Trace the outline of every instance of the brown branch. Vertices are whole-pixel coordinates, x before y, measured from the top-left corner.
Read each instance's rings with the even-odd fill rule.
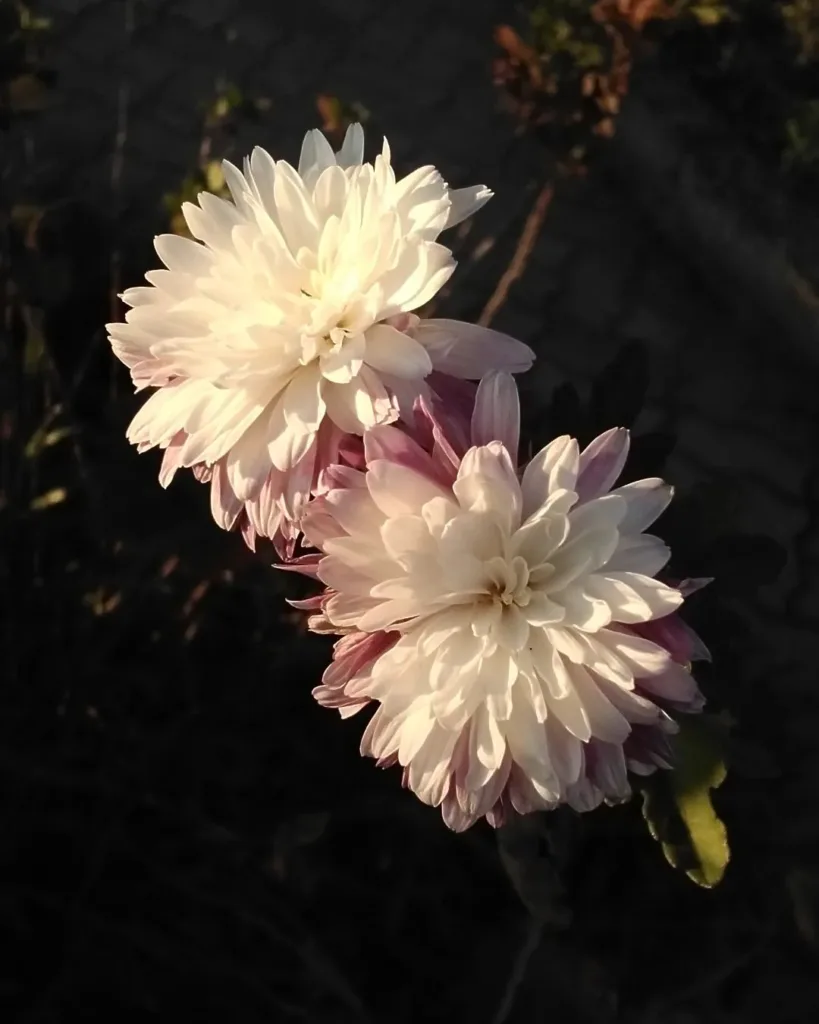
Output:
[[[524,272],[554,195],[554,183],[546,182],[542,187],[526,220],[511,261],[501,277],[492,295],[483,310],[478,320],[479,325],[488,326],[505,303],[512,285]]]

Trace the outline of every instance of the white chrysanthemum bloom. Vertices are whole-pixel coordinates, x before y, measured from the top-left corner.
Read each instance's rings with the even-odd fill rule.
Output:
[[[404,767],[405,782],[424,802],[441,807],[449,827],[464,829],[484,814],[496,825],[510,806],[521,813],[567,802],[581,810],[630,795],[626,768],[645,772],[662,763],[662,734],[675,728],[664,707],[697,708],[699,693],[689,671],[662,644],[639,634],[653,620],[670,616],[684,600],[682,591],[653,579],[670,555],[664,542],[644,532],[670,501],[672,489],[658,479],[641,480],[612,490],[628,451],[628,431],[612,429],[581,452],[573,437],[559,437],[537,454],[519,476],[510,453],[517,452],[519,415],[513,379],[496,376],[481,383],[472,424],[473,446],[458,460],[429,453],[395,427],[379,427],[365,435],[366,471],[341,470],[336,483],[310,505],[303,525],[305,536],[324,553],[312,568],[329,591],[306,606],[321,611],[314,624],[346,633],[317,698],[350,714],[373,699],[380,705],[365,731],[361,752]]]
[[[306,134],[297,170],[256,147],[241,172],[227,161],[223,167],[232,202],[202,192],[197,204],[185,203],[182,210],[194,240],[174,235],[159,235],[155,248],[166,268],[147,273],[148,286],[128,289],[121,297],[130,308],[125,323],[108,325],[113,351],[130,369],[136,388],[157,387],[131,423],[127,438],[141,449],[168,449],[161,479],[166,484],[179,467],[206,467],[199,475],[212,480],[214,516],[229,528],[245,510],[262,534],[296,518],[320,467],[334,461],[340,436],[392,421],[428,390],[427,377],[436,372],[474,380],[490,369],[525,370],[534,358],[527,346],[496,332],[449,320],[420,321],[414,312],[435,295],[456,268],[452,252],[436,241],[440,233],[477,211],[493,194],[482,185],[452,191],[435,168],[427,165],[396,181],[386,140],[373,164],[363,162],[364,137],[361,125],[352,125],[338,154],[319,130]]]

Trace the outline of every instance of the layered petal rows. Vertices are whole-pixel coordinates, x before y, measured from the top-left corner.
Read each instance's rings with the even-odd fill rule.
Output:
[[[401,764],[406,785],[428,804],[441,807],[448,826],[462,830],[483,816],[498,825],[512,809],[521,813],[568,803],[581,810],[630,796],[627,770],[645,772],[668,763],[667,735],[676,729],[669,710],[697,710],[702,701],[687,664],[699,651],[676,616],[683,590],[655,579],[670,555],[664,542],[645,532],[671,500],[672,489],[656,478],[614,487],[626,461],[630,437],[625,430],[612,429],[581,451],[573,437],[557,437],[519,472],[516,465],[519,413],[513,379],[496,373],[481,382],[465,445],[421,404],[421,420],[414,433],[386,424],[364,435],[365,467],[342,469],[307,509],[303,526],[307,539],[323,553],[311,567],[328,589],[314,604],[313,628],[344,632],[316,698],[348,715],[374,700],[378,706],[365,731],[361,750],[383,765]]]
[[[128,439],[142,450],[158,447],[167,451],[160,478],[166,485],[179,468],[192,467],[210,483],[214,516],[227,529],[239,522],[251,542],[256,535],[295,537],[297,520],[321,469],[335,461],[346,435],[361,435],[367,428],[395,421],[443,375],[476,380],[489,369],[526,370],[533,358],[526,345],[494,332],[448,320],[420,321],[415,312],[438,292],[456,267],[451,251],[437,241],[438,235],[478,210],[493,194],[482,185],[452,191],[434,167],[424,166],[397,181],[386,142],[373,164],[364,163],[364,136],[360,125],[352,125],[338,154],[319,130],[306,133],[297,169],[257,147],[241,171],[228,162],[223,165],[231,201],[202,192],[197,204],[185,203],[182,211],[193,239],[162,234],[155,243],[164,268],[146,274],[148,285],[129,289],[121,296],[129,308],[125,322],[108,325],[113,352],[129,367],[136,389],[156,388],[129,426]]]
[[[703,703],[690,664],[709,653],[678,614],[684,599],[703,582],[658,580],[671,554],[664,541],[647,531],[672,499],[672,488],[656,477],[618,485],[629,453],[629,431],[614,427],[582,449],[571,435],[558,437],[519,466],[520,405],[513,374],[528,369],[534,357],[527,345],[489,329],[453,320],[420,318],[418,312],[452,276],[456,260],[437,237],[475,212],[492,196],[484,185],[452,190],[432,165],[396,179],[387,142],[372,163],[364,163],[364,131],[352,124],[338,153],[318,130],[306,133],[297,169],[257,148],[240,169],[223,163],[230,200],[205,193],[182,207],[191,238],[163,234],[155,242],[163,268],[147,273],[147,285],[125,291],[126,322],[107,325],[113,349],[139,390],[154,389],[130,424],[127,437],[139,450],[162,449],[161,485],[186,467],[210,487],[212,516],[223,529],[238,529],[252,548],[260,536],[273,539],[285,568],[316,578],[323,590],[292,605],[309,613],[310,629],[339,636],[314,698],[345,717],[369,709],[360,750],[383,767],[401,765],[404,784],[460,832],[483,817],[496,827],[510,816],[568,804],[581,812],[631,796],[629,776],[671,767],[675,713],[699,711]]]

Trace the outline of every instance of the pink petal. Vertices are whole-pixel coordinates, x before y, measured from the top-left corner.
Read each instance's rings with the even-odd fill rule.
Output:
[[[364,439],[365,459],[369,463],[377,459],[385,459],[408,468],[446,486],[450,483],[450,477],[446,470],[405,433],[394,426],[382,425],[365,432]]]
[[[517,455],[520,430],[520,407],[517,387],[512,376],[501,372],[491,372],[483,377],[478,387],[471,424],[471,440],[473,445],[486,445],[493,441],[499,441],[514,459]]]
[[[289,519],[297,521],[300,517],[305,506],[309,500],[316,473],[316,459],[317,447],[315,441],[306,453],[288,472],[282,488],[281,501],[282,507]]]
[[[630,435],[626,428],[612,428],[593,440],[580,455],[578,476],[575,488],[579,503],[595,498],[610,490],[622,471],[628,455],[630,444]]]
[[[181,430],[173,439],[166,449],[162,461],[159,476],[160,485],[164,488],[168,487],[178,469],[181,468],[181,450],[187,435]]]
[[[228,481],[226,467],[222,461],[213,467],[213,475],[211,481],[211,511],[214,519],[219,526],[226,530],[232,529],[243,509],[243,502],[235,495]]]
[[[444,319],[433,319],[421,322],[413,331],[413,335],[426,349],[436,370],[456,377],[477,380],[492,370],[504,370],[511,373],[522,372],[530,368],[534,360],[534,353],[527,345],[509,336],[490,329],[459,321]]]

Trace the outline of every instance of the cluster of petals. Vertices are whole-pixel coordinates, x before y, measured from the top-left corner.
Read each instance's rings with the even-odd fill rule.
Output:
[[[700,640],[679,618],[678,609],[697,581],[674,586],[655,579],[670,557],[666,544],[646,531],[671,500],[672,489],[657,477],[615,486],[626,464],[630,434],[619,427],[604,433],[582,450],[571,436],[558,437],[518,469],[519,403],[512,377],[493,372],[480,381],[471,420],[446,403],[420,398],[411,423],[375,426],[364,434],[363,458],[328,467],[301,523],[306,539],[319,553],[303,556],[296,567],[323,582],[324,592],[297,604],[313,613],[309,623],[315,631],[342,634],[315,698],[346,716],[375,703],[360,749],[383,766],[401,765],[404,784],[426,803],[440,808],[448,827],[461,831],[483,817],[496,827],[510,814],[552,808],[565,802],[581,811],[630,797],[629,771],[644,774],[669,765],[669,737],[677,728],[670,712],[699,710],[703,701],[690,671],[690,661],[708,655]]]
[[[223,164],[230,200],[202,192],[197,204],[184,203],[183,213],[192,238],[168,234],[156,238],[156,250],[165,268],[147,273],[147,285],[129,289],[121,296],[129,308],[124,322],[107,325],[114,353],[129,367],[136,389],[155,389],[131,423],[127,437],[141,450],[164,449],[160,481],[166,486],[179,468],[189,468],[210,485],[213,516],[223,528],[240,527],[251,545],[258,534],[293,542],[299,517],[323,469],[337,462],[351,438],[410,414],[418,397],[433,400],[438,382],[450,377],[475,381],[491,369],[526,370],[534,358],[526,345],[497,332],[453,320],[421,320],[415,312],[437,293],[456,268],[452,252],[436,238],[477,210],[493,195],[484,185],[452,190],[433,166],[424,166],[397,181],[386,142],[373,163],[365,163],[362,127],[352,124],[338,153],[319,130],[306,133],[297,169],[257,147],[240,170],[227,161]]]

